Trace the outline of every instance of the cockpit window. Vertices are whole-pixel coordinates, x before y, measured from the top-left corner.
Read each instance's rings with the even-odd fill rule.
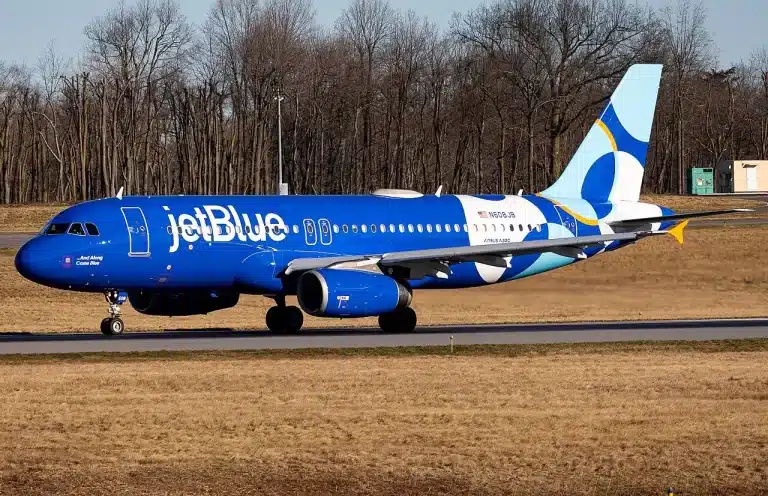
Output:
[[[46,234],[55,235],[61,234],[65,234],[69,225],[68,223],[53,223],[49,225]]]
[[[68,231],[69,235],[70,234],[81,236],[85,236],[85,232],[81,223],[72,223]]]
[[[99,231],[96,225],[92,223],[86,223],[85,226],[88,234],[92,236],[97,236],[99,235]]]

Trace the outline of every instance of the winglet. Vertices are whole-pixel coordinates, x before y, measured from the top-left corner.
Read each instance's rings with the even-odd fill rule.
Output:
[[[684,242],[684,238],[683,233],[689,222],[689,220],[685,220],[671,229],[666,232],[668,234],[678,241],[681,246]]]
[[[116,197],[118,200],[122,200],[123,194],[123,187],[121,187],[117,193]]]

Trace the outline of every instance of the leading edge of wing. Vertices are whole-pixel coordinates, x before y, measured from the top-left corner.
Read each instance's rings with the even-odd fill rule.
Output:
[[[427,261],[454,262],[471,261],[473,257],[494,256],[498,257],[515,256],[553,251],[560,249],[576,248],[575,253],[588,246],[615,241],[633,241],[641,237],[661,233],[643,232],[620,233],[542,240],[523,241],[519,242],[442,248],[393,252],[381,254],[338,256],[306,258],[298,258],[291,261],[284,271],[285,275],[334,266],[346,268],[356,268],[370,265],[395,266],[400,264]],[[481,263],[485,259],[477,258]]]
[[[558,248],[575,247],[585,247],[613,241],[633,241],[644,235],[653,234],[642,232],[621,233],[541,240],[524,241],[518,242],[442,248],[384,253],[381,258],[379,265],[395,265],[403,263],[427,260],[449,261],[456,260],[464,261],[467,257],[487,255],[506,256],[515,256],[552,251]]]

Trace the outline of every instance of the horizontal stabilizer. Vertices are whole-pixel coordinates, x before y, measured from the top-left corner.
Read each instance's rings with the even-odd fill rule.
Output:
[[[712,216],[735,213],[755,212],[753,209],[729,209],[725,210],[709,211],[682,213],[662,216],[648,217],[609,222],[610,227],[629,227],[646,224],[662,222],[673,222],[695,218]]]

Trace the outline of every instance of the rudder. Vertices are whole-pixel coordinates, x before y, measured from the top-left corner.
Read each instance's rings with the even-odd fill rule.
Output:
[[[650,64],[641,64],[631,66],[612,95],[605,109],[590,130],[563,172],[553,185],[541,193],[542,196],[554,198],[579,198],[593,202],[638,201],[640,192],[661,77],[662,65]]]

